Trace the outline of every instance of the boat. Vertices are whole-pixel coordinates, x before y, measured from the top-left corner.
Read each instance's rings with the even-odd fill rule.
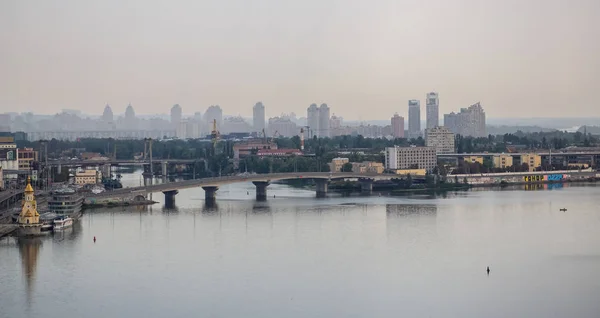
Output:
[[[67,216],[72,219],[76,219],[81,216],[82,206],[84,200],[83,196],[73,189],[66,187],[52,191],[50,194],[47,201],[48,210],[60,216]]]
[[[50,212],[48,212],[40,214],[40,223],[42,223],[42,226],[41,231],[44,232],[49,232],[53,230],[54,225],[54,221],[57,217],[58,216],[54,213]]]
[[[68,216],[64,215],[60,216],[58,216],[54,221],[53,231],[58,231],[63,230],[73,225],[73,219]]]
[[[565,208],[561,208],[560,211],[565,212],[568,210]]]

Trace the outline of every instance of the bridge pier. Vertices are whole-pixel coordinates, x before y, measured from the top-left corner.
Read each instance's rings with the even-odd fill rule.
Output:
[[[57,173],[60,174],[62,173],[62,164],[59,163],[57,167]]]
[[[168,175],[168,163],[167,161],[163,161],[162,163],[161,161],[161,167],[162,175],[163,177],[167,177]]]
[[[316,194],[317,198],[322,198],[326,197],[328,190],[328,184],[330,182],[326,179],[315,179],[316,189]]]
[[[175,197],[178,193],[178,190],[173,190],[171,191],[167,191],[163,192],[165,196],[165,207],[169,209],[171,209],[175,207]]]
[[[208,205],[213,205],[216,201],[216,191],[219,189],[218,186],[204,186],[202,187],[205,192],[205,203]]]
[[[361,186],[361,190],[362,194],[364,194],[368,195],[372,194],[373,189],[373,185],[374,179],[362,178],[359,180]]]
[[[267,187],[270,183],[270,181],[254,181],[252,182],[256,187],[256,200],[259,201],[266,201],[267,197]]]

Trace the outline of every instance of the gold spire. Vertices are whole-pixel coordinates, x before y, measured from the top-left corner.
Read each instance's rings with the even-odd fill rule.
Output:
[[[32,177],[28,176],[27,181],[27,185],[24,191],[24,192],[29,193],[27,192],[31,193],[34,192],[34,191],[31,185],[31,178]]]

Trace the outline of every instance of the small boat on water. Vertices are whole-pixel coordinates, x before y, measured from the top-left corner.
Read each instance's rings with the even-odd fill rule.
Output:
[[[63,230],[73,225],[73,219],[68,216],[65,215],[57,217],[54,221],[54,225],[53,227],[54,231],[58,231]]]
[[[568,210],[565,208],[561,208],[560,211],[565,212]]]

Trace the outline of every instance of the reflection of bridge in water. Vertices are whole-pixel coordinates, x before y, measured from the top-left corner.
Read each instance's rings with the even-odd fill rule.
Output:
[[[165,196],[165,204],[167,207],[174,206],[175,197],[179,190],[200,187],[205,191],[205,199],[208,204],[214,203],[216,197],[216,193],[220,186],[234,183],[247,182],[252,182],[256,188],[256,200],[263,201],[267,199],[267,188],[271,182],[285,180],[304,179],[313,180],[315,183],[316,197],[326,197],[328,190],[328,185],[331,180],[350,179],[358,179],[361,185],[361,191],[366,194],[372,193],[374,180],[386,180],[403,177],[395,174],[352,173],[308,172],[303,173],[279,173],[246,175],[230,176],[189,180],[136,187],[126,188],[106,192],[90,197],[97,199],[111,197],[138,196],[144,196],[149,193],[163,192]]]

